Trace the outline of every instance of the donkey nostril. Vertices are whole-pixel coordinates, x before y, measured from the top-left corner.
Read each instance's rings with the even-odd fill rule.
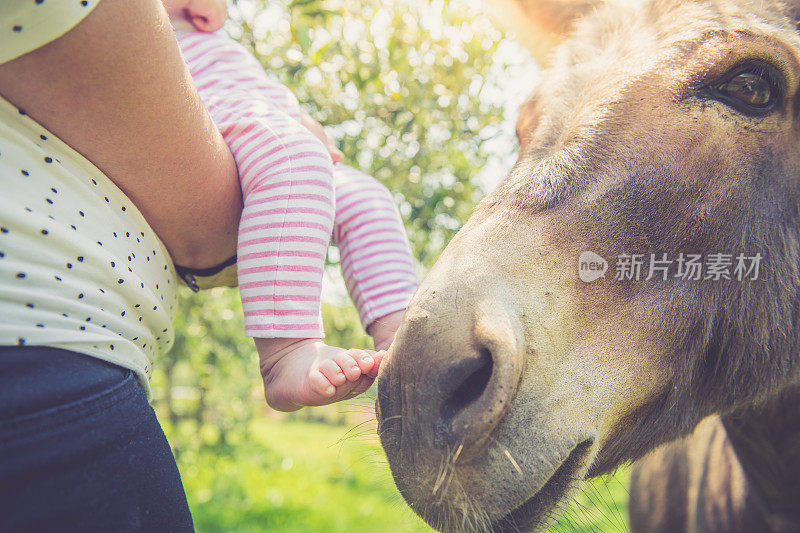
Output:
[[[442,413],[443,418],[452,419],[454,416],[476,400],[482,395],[491,378],[493,365],[492,353],[486,348],[480,350],[480,357],[476,359],[471,360],[469,365],[463,370],[471,370],[467,374],[463,381],[453,393],[443,406]]]
[[[434,438],[435,444],[441,446],[450,444],[452,440],[452,421],[461,412],[481,397],[486,389],[491,379],[494,364],[491,351],[483,347],[479,352],[479,357],[466,360],[455,366],[448,374],[450,383],[454,383],[458,385],[443,402],[439,422],[435,425]]]

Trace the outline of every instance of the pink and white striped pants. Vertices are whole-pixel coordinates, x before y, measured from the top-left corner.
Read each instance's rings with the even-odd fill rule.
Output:
[[[238,241],[238,280],[245,316],[245,333],[251,337],[313,338],[323,336],[320,309],[321,284],[327,248],[332,238],[339,247],[343,277],[365,327],[384,315],[404,309],[417,286],[414,264],[401,219],[388,190],[374,178],[343,164],[333,165],[324,144],[299,123],[299,105],[293,94],[284,86],[269,78],[257,60],[239,44],[221,33],[175,32],[198,92],[232,152],[238,167],[244,202]]]

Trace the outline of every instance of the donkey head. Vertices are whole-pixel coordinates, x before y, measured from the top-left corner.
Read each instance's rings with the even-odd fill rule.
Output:
[[[635,6],[584,1],[518,0],[516,21],[524,21],[521,32],[541,51],[556,42],[540,85],[523,107],[518,126],[521,153],[513,170],[481,204],[443,253],[414,298],[379,380],[380,435],[399,489],[414,510],[434,527],[447,530],[540,530],[551,524],[584,477],[602,473],[690,430],[705,416],[761,401],[800,379],[799,330],[800,310],[800,39],[791,8],[771,1],[721,0],[654,0]]]

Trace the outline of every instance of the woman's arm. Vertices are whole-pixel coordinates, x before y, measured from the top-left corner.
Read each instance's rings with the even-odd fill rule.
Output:
[[[92,13],[64,36],[0,67],[0,93],[95,164],[130,197],[165,244],[176,263],[189,267],[200,268],[216,265],[235,254],[238,223],[241,210],[241,194],[233,157],[196,93],[160,0],[102,0]]]

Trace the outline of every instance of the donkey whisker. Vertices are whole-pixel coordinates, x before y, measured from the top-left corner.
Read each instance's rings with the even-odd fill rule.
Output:
[[[504,448],[504,453],[507,458],[511,463],[520,476],[522,476],[523,472],[521,468],[517,462],[512,456],[509,450]]]

